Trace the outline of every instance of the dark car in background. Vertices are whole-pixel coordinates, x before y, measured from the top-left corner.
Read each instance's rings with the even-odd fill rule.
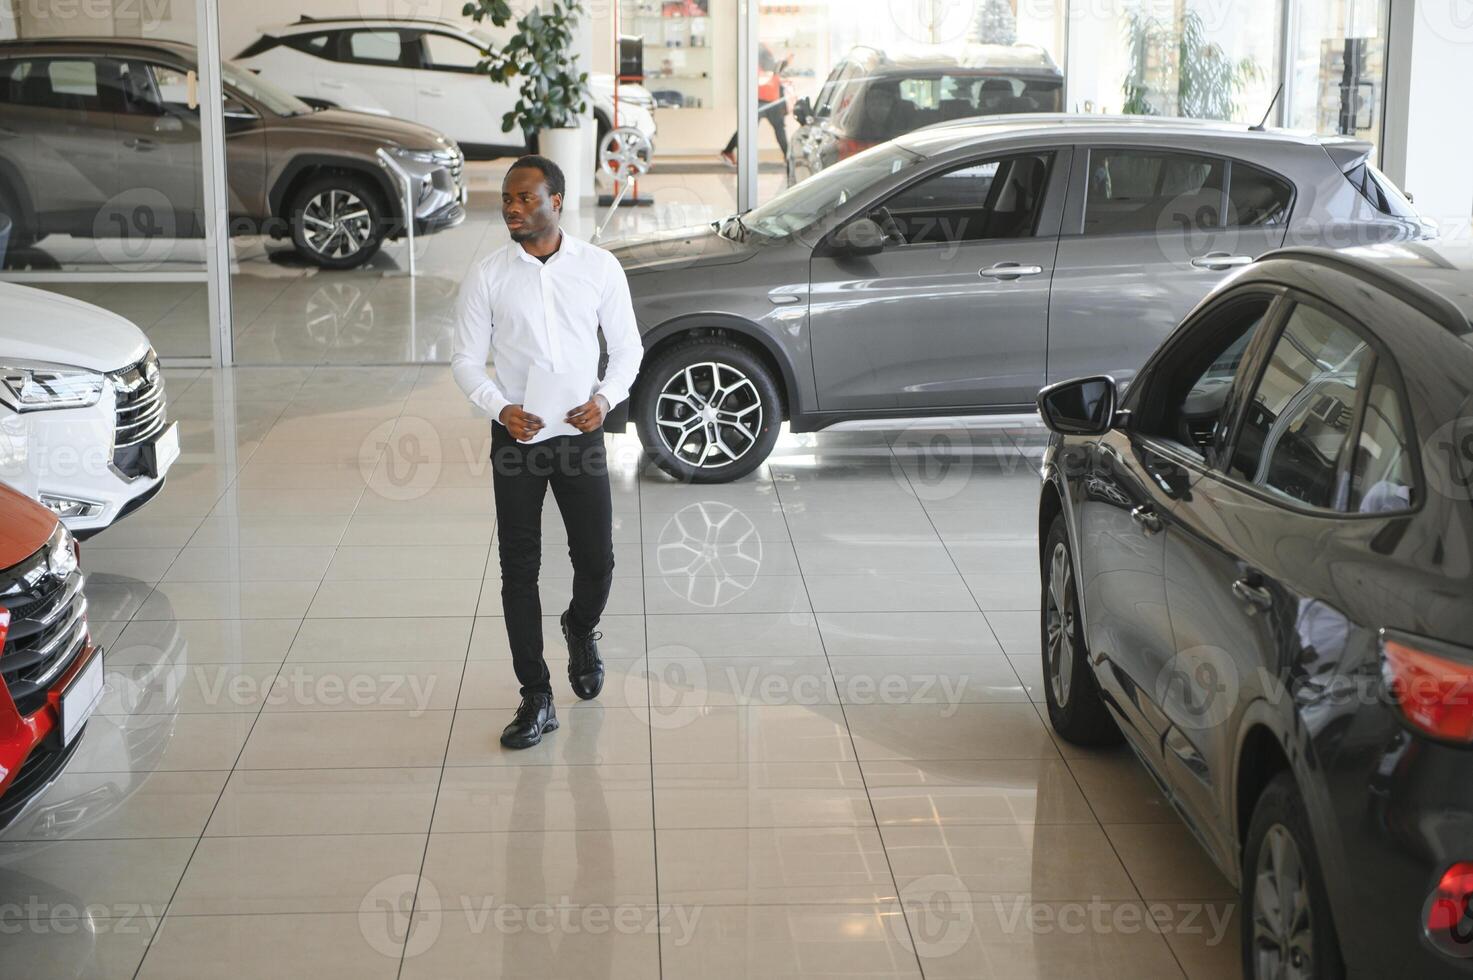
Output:
[[[1100,372],[1127,381],[1194,305],[1231,270],[1285,244],[1336,245],[1414,239],[1430,231],[1388,183],[1373,201],[1356,178],[1370,173],[1368,143],[1192,120],[1037,113],[974,119],[926,128],[864,152],[790,188],[756,209],[707,225],[610,244],[626,271],[647,354],[628,409],[654,462],[680,479],[720,483],[749,473],[769,454],[785,418],[794,432],[815,431],[845,420],[1031,413],[1038,390],[1049,382]]]
[[[203,236],[204,220],[195,48],[180,43],[119,38],[0,41],[0,213],[11,218],[10,250],[56,233],[86,238],[120,238],[144,245],[150,241]],[[337,110],[319,111],[227,61],[222,64],[231,232],[291,239],[303,259],[327,268],[353,268],[373,257],[383,241],[405,230],[404,191],[376,155],[383,148],[409,176],[415,201],[413,219],[418,234],[453,226],[465,220],[463,157],[456,144],[430,128],[381,116]]]
[[[801,99],[794,108],[800,128],[793,139],[789,161],[791,178],[795,183],[867,148],[932,124],[976,116],[1060,111],[1063,107],[1063,75],[1045,50],[1035,45],[973,44],[954,54],[890,55],[871,47],[854,48],[834,67],[815,100]]]
[[[1064,382],[1039,395],[1039,409],[1054,434],[1046,453],[1039,519],[1044,686],[1050,722],[1070,742],[1092,746],[1124,738],[1223,873],[1238,886],[1246,977],[1468,976],[1473,964],[1473,487],[1473,255],[1466,249],[1415,242],[1348,250],[1288,249],[1271,253],[1209,296],[1153,356],[1122,397],[1107,376]]]

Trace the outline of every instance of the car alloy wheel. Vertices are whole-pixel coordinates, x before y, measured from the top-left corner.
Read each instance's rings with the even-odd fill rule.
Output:
[[[742,459],[757,443],[763,428],[763,407],[758,388],[746,374],[731,365],[713,361],[690,364],[667,379],[658,395],[655,420],[665,447],[672,456],[689,465],[699,468],[724,467]]]
[[[1048,679],[1056,703],[1061,706],[1068,705],[1073,675],[1075,656],[1074,640],[1077,616],[1072,585],[1072,567],[1067,546],[1060,541],[1055,547],[1051,557],[1046,611],[1048,663]]]
[[[1255,976],[1280,980],[1306,980],[1315,976],[1314,944],[1310,890],[1298,846],[1289,830],[1281,824],[1274,824],[1267,832],[1259,850],[1253,888],[1252,921]]]
[[[369,243],[373,236],[373,217],[366,203],[353,191],[342,189],[326,189],[308,201],[302,212],[303,233],[307,246],[319,255],[335,259],[344,259],[355,255]]]

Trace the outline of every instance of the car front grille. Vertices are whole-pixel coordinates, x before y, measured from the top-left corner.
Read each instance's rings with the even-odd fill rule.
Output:
[[[0,676],[22,716],[30,715],[45,703],[48,690],[86,647],[87,637],[86,601],[83,591],[84,578],[79,569],[62,578],[52,573],[47,566],[48,548],[43,547],[19,566],[6,572],[6,577],[16,583],[10,591],[0,596],[0,606],[10,611],[10,624],[0,656]]]
[[[128,479],[136,478],[145,472],[143,456],[139,449],[155,438],[166,428],[167,419],[164,383],[155,352],[151,351],[145,358],[132,366],[109,375],[116,397],[116,425],[112,460],[115,467]]]

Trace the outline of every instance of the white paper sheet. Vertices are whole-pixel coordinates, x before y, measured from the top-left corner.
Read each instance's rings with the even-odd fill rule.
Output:
[[[564,421],[570,411],[589,400],[588,381],[572,373],[550,372],[533,363],[529,373],[523,407],[525,411],[544,420],[544,427],[526,443],[534,444],[556,436],[581,434],[576,428]]]

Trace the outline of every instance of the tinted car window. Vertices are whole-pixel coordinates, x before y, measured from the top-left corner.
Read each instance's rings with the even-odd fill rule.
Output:
[[[1316,508],[1344,509],[1348,489],[1341,485],[1342,462],[1349,451],[1358,396],[1365,387],[1364,376],[1375,356],[1365,340],[1342,322],[1313,307],[1301,304],[1294,308],[1258,382],[1234,448],[1230,472],[1281,497]]]
[[[82,112],[119,112],[124,108],[122,81],[125,70],[122,63],[112,59],[56,58],[12,61],[5,63],[6,101],[29,107]]]
[[[885,141],[931,124],[980,115],[1048,111],[1058,111],[1063,86],[1059,80],[962,74],[928,74],[907,77],[886,75],[861,79],[858,97],[848,104],[841,103],[841,126],[855,138],[870,141]]]
[[[348,55],[352,61],[369,63],[399,65],[405,63],[403,36],[398,31],[355,31],[350,34],[348,40]]]
[[[335,46],[333,42],[336,35],[332,32],[321,32],[323,33],[294,35],[287,37],[284,41],[285,45],[299,51],[328,59],[332,59]]]
[[[1359,512],[1384,512],[1410,509],[1416,502],[1411,451],[1413,441],[1404,417],[1399,388],[1388,363],[1380,361],[1368,393],[1353,468],[1348,509]]]
[[[890,224],[886,231],[905,244],[929,244],[1031,237],[1035,231],[1045,191],[1052,153],[1038,153],[972,162],[921,181],[888,199],[880,213],[881,225]]]
[[[1213,463],[1225,442],[1229,396],[1243,368],[1243,360],[1251,340],[1272,305],[1272,296],[1249,296],[1207,316],[1192,326],[1191,343],[1182,347],[1181,360],[1166,365],[1153,376],[1161,379],[1159,392],[1152,391],[1140,421],[1143,431],[1171,442]]]
[[[1384,174],[1368,163],[1362,163],[1345,172],[1346,178],[1376,209],[1389,216],[1407,218],[1416,218],[1417,214],[1411,203]]]
[[[1095,150],[1090,153],[1088,188],[1083,226],[1085,235],[1172,231],[1219,227],[1221,218],[1224,160],[1190,154],[1147,150]]]
[[[1291,186],[1284,180],[1258,167],[1234,161],[1230,169],[1227,226],[1279,226],[1287,223],[1293,194]]]

